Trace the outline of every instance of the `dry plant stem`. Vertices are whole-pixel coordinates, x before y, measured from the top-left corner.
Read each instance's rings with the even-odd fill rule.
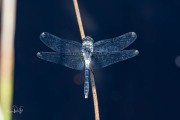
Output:
[[[92,91],[94,103],[94,108],[95,112],[94,110],[95,114],[95,120],[100,120],[99,114],[98,101],[96,89],[94,77],[94,75],[92,71],[90,71],[90,75],[91,83]]]
[[[80,13],[78,4],[77,0],[73,0],[74,5],[77,18],[78,23],[81,36],[82,40],[85,36],[85,35],[83,27]]]
[[[94,105],[95,119],[96,120],[100,120],[99,114],[98,101],[96,89],[94,78],[94,75],[92,71],[90,71],[90,75],[92,90]],[[84,40],[82,39],[86,36],[85,35],[81,19],[81,17],[79,9],[77,0],[73,0],[74,5],[76,14],[79,27],[82,40]]]

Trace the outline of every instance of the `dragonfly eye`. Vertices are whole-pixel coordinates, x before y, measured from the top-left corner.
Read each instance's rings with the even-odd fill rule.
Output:
[[[91,41],[94,42],[93,38],[89,37],[91,36],[86,36],[83,40],[87,41]]]

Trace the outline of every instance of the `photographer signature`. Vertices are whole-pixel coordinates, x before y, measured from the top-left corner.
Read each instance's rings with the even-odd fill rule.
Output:
[[[16,107],[18,106],[14,105],[13,106],[11,112],[15,114],[16,113],[17,113],[21,114],[23,111],[23,106]]]

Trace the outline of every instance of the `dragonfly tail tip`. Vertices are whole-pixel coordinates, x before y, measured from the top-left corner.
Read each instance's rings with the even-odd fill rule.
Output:
[[[88,99],[88,97],[89,96],[85,95],[85,99]]]

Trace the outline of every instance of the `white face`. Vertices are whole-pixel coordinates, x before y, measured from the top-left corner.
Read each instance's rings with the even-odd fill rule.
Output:
[[[93,39],[87,36],[83,41],[82,46],[82,51],[85,62],[86,67],[90,68],[89,67],[91,62],[91,58],[93,51]]]

